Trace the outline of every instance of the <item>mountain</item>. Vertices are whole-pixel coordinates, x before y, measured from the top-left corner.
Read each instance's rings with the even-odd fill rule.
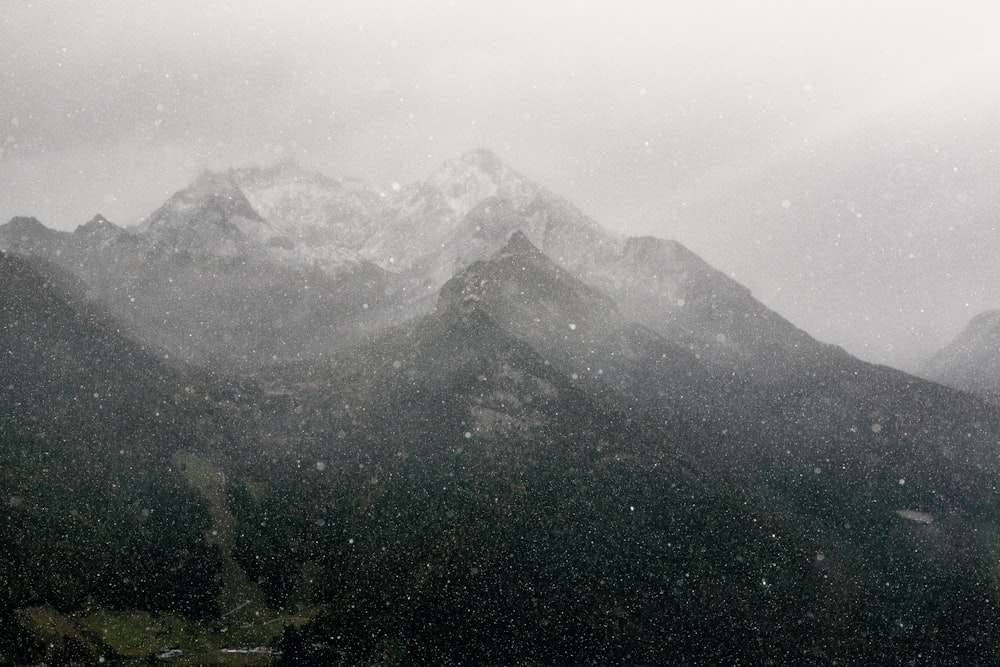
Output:
[[[712,357],[695,352],[684,338],[636,323],[619,309],[614,300],[565,271],[535,248],[524,234],[516,231],[507,245],[491,258],[473,264],[443,286],[438,307],[483,311],[510,335],[528,344],[581,387],[652,418],[682,423],[690,433],[712,433],[713,457],[725,454],[728,469],[735,461],[746,475],[813,507],[821,521],[833,510],[845,514],[860,503],[866,516],[874,506],[889,505],[873,518],[877,524],[894,519],[894,509],[915,506],[943,515],[957,511],[987,519],[995,509],[988,481],[999,472],[994,435],[1000,431],[1000,412],[951,391],[893,370],[860,362],[837,348],[817,344],[776,316],[761,314],[761,321],[777,328],[786,340],[802,339],[801,354],[758,353],[732,371],[723,371]],[[884,476],[885,482],[872,485],[876,476]]]
[[[272,262],[283,267],[318,269],[328,273],[353,270],[361,261],[358,250],[371,232],[372,219],[382,206],[380,194],[357,181],[331,179],[288,162],[266,169],[254,168],[232,169],[225,172],[203,172],[190,187],[177,193],[143,222],[139,235],[153,252],[167,251],[214,259],[239,258]]]
[[[962,332],[951,342],[922,365],[918,372],[921,376],[971,393],[996,403],[1000,403],[1000,311],[987,311],[973,318]]]
[[[342,401],[330,434],[339,444],[304,453],[306,462],[322,455],[323,469],[346,472],[307,479],[286,467],[270,473],[265,487],[259,473],[240,480],[244,525],[256,526],[261,518],[281,514],[288,524],[248,538],[243,563],[275,563],[277,554],[297,553],[311,572],[325,573],[316,587],[324,611],[300,631],[287,632],[282,645],[288,664],[329,661],[342,654],[368,658],[389,653],[407,664],[485,662],[589,663],[652,662],[735,657],[754,624],[778,628],[802,614],[781,602],[753,575],[768,563],[781,563],[775,591],[811,587],[813,542],[769,508],[741,495],[738,485],[707,485],[695,464],[677,457],[669,430],[648,428],[612,406],[593,399],[526,345],[507,334],[483,310],[443,307],[402,338],[384,342],[358,362],[365,370]],[[259,571],[275,595],[300,587],[286,567]],[[744,654],[809,652],[789,639]],[[695,511],[674,511],[697,497]],[[775,530],[788,538],[779,543],[766,539]],[[734,566],[732,549],[742,554]],[[289,504],[288,497],[311,501]]]
[[[72,248],[71,238],[69,234],[47,228],[39,221],[32,217],[14,217],[7,223],[0,226],[0,251],[22,256],[34,256],[49,259],[61,259],[64,252]]]
[[[98,217],[71,233],[55,232],[19,219],[0,227],[0,247],[21,255],[40,258],[80,277],[89,296],[109,310],[130,334],[169,357],[203,365],[220,363],[233,367],[254,367],[281,359],[318,358],[359,342],[369,330],[400,319],[391,275],[362,260],[318,267],[312,262],[300,262],[271,241],[282,238],[251,207],[229,176],[203,174],[192,188],[176,194],[139,229],[126,231]]]
[[[230,175],[204,171],[190,187],[175,194],[144,221],[141,237],[147,253],[155,257],[172,254],[198,258],[224,259],[229,258],[245,258],[271,244],[280,244],[278,232],[253,209],[246,197]]]
[[[59,235],[24,220],[0,228],[0,241],[39,254],[80,276],[130,333],[172,358],[251,371],[274,365],[328,363],[375,336],[454,301],[465,304],[481,299],[505,329],[592,390],[617,395],[648,414],[682,415],[700,429],[727,434],[717,444],[742,465],[828,508],[852,494],[888,494],[897,501],[949,513],[956,507],[989,507],[988,500],[972,491],[992,471],[994,414],[987,408],[901,373],[859,362],[838,348],[819,343],[755,300],[750,292],[675,242],[651,238],[620,239],[604,231],[575,208],[508,167],[487,150],[475,150],[441,166],[424,182],[383,199],[357,183],[330,180],[292,166],[203,174],[192,187],[175,195],[139,230],[115,231],[100,221],[86,227],[111,229],[99,245],[86,242],[90,234]],[[308,233],[292,233],[293,227],[311,228],[354,258],[346,264],[298,263],[253,239],[295,238],[303,248],[310,243]],[[165,240],[191,231],[201,250],[177,241],[175,253]],[[872,488],[870,481],[879,472],[906,485]],[[273,223],[255,210],[251,200],[270,213]],[[832,471],[813,480],[802,471]],[[222,251],[210,250],[219,235]]]
[[[381,193],[359,181],[350,179],[334,179],[303,169],[294,163],[288,162],[267,169],[251,168],[231,170],[231,175],[252,206],[281,236],[270,244],[273,256],[328,270],[360,262],[359,250],[372,233],[373,220],[383,205]]]
[[[704,414],[712,403],[717,371],[685,348],[624,316],[613,299],[563,269],[534,246],[522,232],[515,231],[507,244],[490,258],[475,262],[442,287],[438,307],[484,310],[510,334],[527,343],[574,380],[593,391],[614,393],[634,406],[677,409]]]
[[[473,260],[484,258],[499,249],[515,229],[521,229],[538,247],[561,263],[575,267],[585,255],[616,244],[616,239],[570,204],[505,165],[489,150],[477,149],[443,164],[421,184],[404,189],[387,204],[377,227],[378,231],[363,250],[364,255],[384,268],[401,272],[427,263],[441,269],[430,276],[437,287]]]
[[[763,662],[891,661],[907,657],[993,654],[992,625],[977,621],[999,593],[980,579],[993,568],[989,543],[996,525],[989,484],[998,471],[986,458],[1000,427],[993,413],[957,393],[859,363],[829,369],[842,383],[806,378],[783,399],[758,384],[749,389],[708,361],[623,318],[611,299],[566,272],[517,232],[495,255],[470,266],[442,287],[434,312],[402,328],[387,331],[350,355],[320,366],[286,368],[285,388],[260,405],[264,429],[277,436],[277,450],[233,473],[233,501],[244,527],[240,562],[261,581],[275,605],[289,604],[311,580],[324,611],[300,631],[286,631],[282,644],[288,663],[330,661],[335,655],[396,655],[404,662],[510,661],[573,664]],[[887,411],[884,431],[852,429],[872,380],[870,409]],[[837,627],[863,628],[838,640]],[[925,438],[952,451],[914,445]],[[980,432],[968,440],[968,426],[978,419]],[[305,566],[289,570],[289,557]]]
[[[178,450],[220,447],[230,435],[199,378],[173,368],[120,335],[116,324],[86,302],[51,266],[44,274],[28,261],[0,253],[0,355],[0,465],[0,495],[4,504],[0,531],[0,655],[46,656],[14,610],[44,606],[71,612],[94,606],[187,614],[198,619],[217,616],[220,568],[218,548],[203,539],[211,520],[205,503],[188,485],[173,463]],[[75,659],[96,663],[99,654],[85,654]]]
[[[300,632],[288,631],[282,645],[288,664],[330,661],[340,654],[369,658],[389,652],[408,664],[466,662],[617,663],[631,659],[641,662],[809,654],[826,621],[817,620],[810,630],[744,651],[754,626],[777,629],[802,616],[803,595],[787,606],[781,591],[804,588],[819,596],[813,553],[833,545],[802,532],[785,510],[732,480],[709,482],[705,469],[684,451],[682,430],[638,419],[615,400],[595,398],[580,382],[508,330],[512,323],[487,299],[471,299],[459,289],[473,275],[463,275],[443,294],[435,312],[402,330],[385,334],[327,370],[313,368],[313,391],[299,392],[287,428],[300,434],[292,459],[249,467],[233,479],[232,498],[245,531],[240,562],[261,580],[276,604],[294,599],[309,575],[324,611]],[[581,286],[570,276],[562,286],[542,257],[517,236],[495,261],[511,263],[534,260],[554,304]],[[583,287],[579,305],[584,311],[602,298]],[[762,586],[757,574],[774,578],[774,588]],[[289,558],[307,565],[289,569]],[[836,565],[827,575],[839,580]]]
[[[107,246],[111,245],[128,236],[128,232],[123,228],[109,221],[99,213],[90,220],[84,224],[77,227],[74,231],[74,236],[85,238],[85,245],[91,247],[96,244]]]
[[[67,627],[87,616],[88,594],[100,610],[173,612],[202,624],[241,617],[240,636],[277,640],[285,664],[377,663],[714,664],[748,663],[995,664],[1000,657],[995,550],[1000,409],[966,393],[865,362],[815,340],[757,302],[749,291],[674,241],[618,237],[482,149],[445,163],[423,182],[383,195],[357,182],[324,178],[291,165],[203,174],[135,229],[120,229],[99,216],[69,235],[20,218],[0,228],[5,265],[3,398],[4,492],[35,514],[16,511],[0,530],[12,572],[37,558],[46,540],[70,555],[72,584],[39,592],[18,579],[3,579],[15,617],[0,621],[27,632],[28,604],[54,610]],[[132,560],[189,567],[200,594],[140,566],[104,591],[80,574],[97,570],[106,581],[119,563],[97,556],[88,529],[106,544],[164,553]],[[134,581],[155,581],[159,597],[136,603]],[[162,506],[181,521],[146,527]],[[154,542],[177,527],[179,547]],[[225,640],[223,630],[203,630],[201,642]],[[101,524],[106,506],[128,518]],[[58,507],[64,524],[39,508]]]
[[[493,153],[479,148],[443,165],[422,184],[405,189],[385,206],[376,235],[361,253],[380,266],[409,278],[413,294],[427,294],[427,304],[418,312],[428,312],[435,291],[456,273],[499,250],[515,230],[523,233],[536,247],[573,275],[612,296],[627,318],[642,323],[700,355],[728,366],[759,358],[768,358],[774,367],[784,367],[786,357],[810,355],[822,346],[755,300],[747,289],[711,267],[679,243],[649,237],[624,239],[603,229],[574,206],[506,166]]]
[[[696,354],[723,366],[756,373],[783,373],[791,361],[823,353],[825,347],[753,298],[749,290],[705,262],[679,243],[650,237],[629,238],[607,273],[595,275],[594,283],[614,297],[626,316],[685,346]]]
[[[813,352],[819,345],[756,301],[748,291],[676,243],[649,238],[624,239],[606,231],[572,205],[508,167],[489,151],[478,149],[442,165],[423,182],[385,197],[356,181],[329,179],[287,163],[273,168],[204,172],[190,187],[174,195],[139,228],[95,237],[89,224],[72,236],[28,226],[22,221],[0,227],[0,249],[41,256],[81,276],[95,298],[103,299],[135,335],[170,354],[199,363],[221,358],[236,366],[258,366],[278,360],[313,359],[339,353],[366,335],[432,311],[440,287],[464,268],[497,252],[517,230],[562,268],[612,297],[626,318],[640,322],[690,351],[727,367],[760,357],[771,359],[771,368],[785,368],[784,358]],[[326,323],[317,331],[309,328],[313,322]],[[357,296],[350,304],[346,292]]]

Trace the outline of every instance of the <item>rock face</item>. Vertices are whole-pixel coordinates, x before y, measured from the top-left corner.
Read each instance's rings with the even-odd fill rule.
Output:
[[[921,376],[968,392],[995,403],[1000,403],[1000,311],[987,311],[973,318],[962,332],[949,344],[924,363],[918,372]]]

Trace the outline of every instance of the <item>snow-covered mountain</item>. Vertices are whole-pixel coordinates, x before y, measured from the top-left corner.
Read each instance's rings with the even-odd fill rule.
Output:
[[[422,183],[403,189],[387,203],[376,232],[363,248],[362,255],[387,270],[424,272],[426,278],[439,285],[473,261],[487,257],[504,245],[514,230],[519,229],[540,249],[562,265],[572,268],[582,265],[586,255],[602,248],[615,249],[620,241],[569,203],[505,165],[490,151],[478,148],[444,164]]]
[[[440,287],[465,268],[502,250],[515,231],[567,273],[611,297],[625,319],[639,322],[699,356],[726,366],[818,348],[813,340],[753,299],[748,291],[675,242],[649,238],[627,239],[604,229],[576,207],[507,166],[488,150],[478,148],[441,165],[425,180],[386,195],[358,181],[328,178],[291,164],[203,173],[187,188],[173,195],[140,226],[125,231],[99,216],[72,234],[54,232],[20,218],[0,228],[0,248],[42,257],[80,275],[96,297],[110,301],[113,312],[156,344],[190,359],[233,358],[231,340],[241,340],[239,359],[261,361],[332,352],[343,344],[308,331],[308,323],[357,310],[361,320],[339,320],[355,337],[371,327],[391,326],[433,310]],[[270,316],[260,319],[252,304],[274,304]],[[330,308],[329,294],[340,294],[332,311],[314,313],[313,308]],[[343,286],[361,284],[359,295],[350,298]],[[248,330],[237,332],[230,322],[241,322]]]
[[[281,237],[270,244],[272,254],[277,258],[334,272],[360,260],[359,250],[372,234],[374,222],[384,206],[383,197],[377,190],[356,179],[334,179],[303,169],[291,161],[269,168],[248,168],[231,170],[230,174],[254,208]]]
[[[849,664],[974,664],[998,664],[996,559],[999,408],[965,393],[854,359],[838,348],[820,344],[756,301],[750,292],[674,241],[610,234],[571,205],[479,149],[446,163],[423,182],[385,196],[357,182],[329,179],[291,166],[204,173],[134,229],[121,229],[99,215],[72,233],[53,232],[34,219],[18,218],[0,228],[0,354],[11,363],[0,364],[0,426],[14,474],[0,476],[0,498],[8,498],[14,523],[0,521],[0,564],[25,576],[0,590],[0,630],[22,627],[32,614],[4,617],[2,609],[52,609],[84,614],[95,604],[152,611],[204,608],[207,619],[220,620],[233,582],[258,600],[260,619],[316,605],[312,622],[288,630],[280,645],[286,662],[337,661],[350,654],[377,663],[399,648],[408,664],[497,662],[613,664],[826,663],[832,655]],[[106,554],[123,554],[133,586],[95,586],[121,569],[102,569]],[[147,515],[135,501],[150,485],[174,499]],[[225,517],[226,529],[206,541],[206,523],[184,525],[185,516]],[[61,576],[47,546],[71,549],[86,542]],[[201,512],[176,491],[191,485],[206,496]],[[203,578],[177,577],[178,562],[197,566]],[[141,582],[164,584],[157,601]],[[205,550],[212,544],[225,551],[224,564]],[[614,650],[593,654],[594,637]]]
[[[187,188],[175,194],[136,230],[147,247],[158,253],[172,252],[217,259],[254,257],[268,260],[287,267],[318,269],[332,274],[351,269],[362,261],[358,251],[370,234],[372,225],[383,205],[379,193],[360,182],[352,180],[334,180],[287,162],[268,168],[246,168],[217,172],[205,171]]]
[[[279,234],[268,222],[255,211],[243,192],[229,174],[204,171],[190,187],[175,194],[146,220],[140,234],[146,247],[157,254],[183,254],[201,257],[226,258],[245,257],[277,241]]]

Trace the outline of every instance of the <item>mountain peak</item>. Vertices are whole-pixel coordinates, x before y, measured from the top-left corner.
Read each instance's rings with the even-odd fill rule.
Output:
[[[87,229],[110,227],[114,227],[116,226],[112,223],[100,213],[97,213],[88,221],[77,228],[77,231]]]
[[[484,173],[499,173],[504,169],[505,165],[495,153],[489,149],[484,147],[480,147],[466,152],[457,159],[457,162],[468,165],[474,166]]]
[[[526,321],[536,322],[534,309],[540,306],[550,315],[556,312],[564,312],[568,322],[582,321],[587,318],[580,316],[575,319],[567,314],[584,310],[607,313],[615,308],[606,297],[565,271],[534,245],[522,230],[515,230],[504,247],[487,259],[476,261],[445,284],[440,291],[439,308],[459,304],[465,309],[474,308],[484,304],[491,304],[490,309],[495,313],[505,313],[499,320],[508,321],[505,317],[515,310],[523,314],[529,311],[533,313]],[[605,320],[609,318],[594,315],[595,319]]]
[[[45,230],[45,227],[37,218],[28,216],[15,216],[5,225],[8,230],[24,232],[29,231],[38,231]]]
[[[44,246],[60,238],[62,233],[46,227],[34,217],[19,216],[12,218],[6,225],[0,225],[0,249],[9,250],[18,249],[22,251],[35,251],[39,246]]]
[[[77,227],[73,233],[78,235],[94,237],[99,236],[113,237],[124,230],[120,227],[107,220],[102,214],[97,213],[93,218],[84,224]]]
[[[540,188],[502,162],[495,154],[487,149],[479,148],[468,152],[443,164],[425,183],[425,187],[442,195],[447,204],[460,219],[479,203],[491,197],[509,201],[519,208],[526,206],[538,196]]]
[[[147,219],[142,235],[147,246],[172,252],[184,252],[207,257],[233,257],[250,253],[255,245],[259,248],[277,235],[253,207],[230,172],[219,173],[206,170],[199,175],[189,187],[176,193]]]
[[[186,222],[218,223],[237,216],[253,220],[259,220],[259,215],[255,212],[236,182],[232,174],[228,172],[222,173],[204,170],[189,187],[176,193],[158,210],[150,216],[148,226],[152,228],[168,220],[174,223],[179,219]]]
[[[508,257],[535,258],[544,256],[539,249],[530,241],[523,231],[519,229],[513,232],[505,246],[497,253],[496,257]]]

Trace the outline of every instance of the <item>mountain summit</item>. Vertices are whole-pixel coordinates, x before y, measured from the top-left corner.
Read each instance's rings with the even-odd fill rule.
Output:
[[[424,189],[441,195],[455,217],[461,218],[484,200],[495,197],[509,202],[517,208],[524,208],[541,194],[541,188],[516,172],[504,163],[491,151],[481,148],[466,153],[454,160],[445,163],[424,182]]]
[[[503,246],[514,231],[519,230],[540,250],[562,266],[578,273],[595,269],[616,251],[620,244],[618,237],[602,228],[574,206],[510,168],[489,150],[477,149],[443,164],[421,184],[405,188],[387,205],[373,235],[362,251],[363,256],[384,269],[405,276],[416,292],[431,295],[455,274],[474,262],[491,256]]]
[[[146,220],[141,235],[145,245],[161,253],[180,253],[207,257],[228,258],[252,254],[257,245],[264,244],[278,234],[253,208],[230,174],[205,171],[187,188],[175,194]]]

